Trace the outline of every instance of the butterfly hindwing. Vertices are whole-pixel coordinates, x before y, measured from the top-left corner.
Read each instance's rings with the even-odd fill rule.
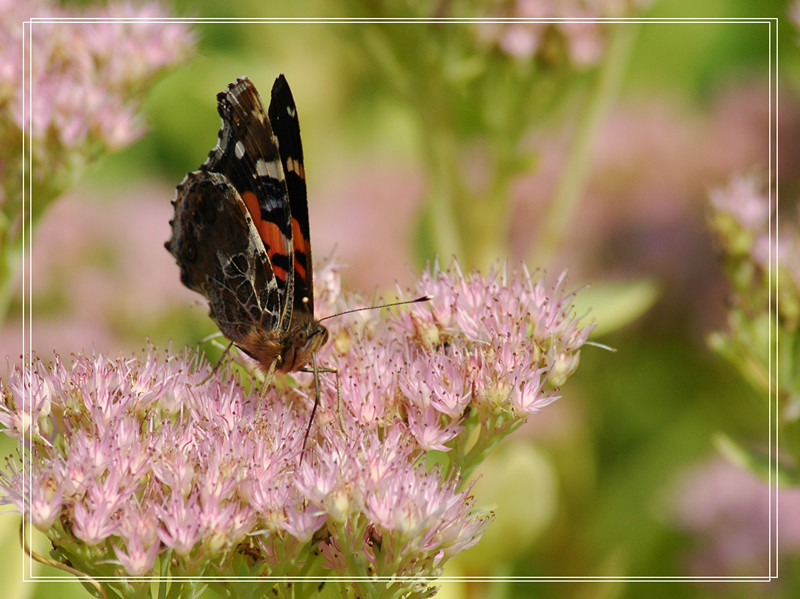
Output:
[[[178,188],[174,205],[173,236],[167,243],[167,248],[176,258],[181,268],[181,281],[188,287],[208,298],[212,318],[226,337],[237,344],[246,344],[258,330],[274,327],[280,316],[276,301],[279,294],[278,283],[273,274],[267,253],[254,227],[252,219],[240,195],[225,177],[213,172],[196,171],[188,174]],[[242,236],[242,231],[251,233]]]

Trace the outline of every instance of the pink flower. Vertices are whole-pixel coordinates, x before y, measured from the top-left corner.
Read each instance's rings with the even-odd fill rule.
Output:
[[[800,1],[795,0],[789,8],[789,16],[793,23],[796,29],[800,29]]]
[[[698,466],[685,474],[681,479],[676,490],[675,516],[680,527],[695,537],[687,552],[687,557],[691,562],[691,569],[699,576],[763,576],[768,570],[770,555],[770,534],[780,542],[781,556],[796,554],[800,548],[800,488],[784,488],[779,490],[777,499],[780,510],[780,531],[776,529],[778,521],[776,513],[771,508],[771,491],[769,485],[752,473],[740,469],[724,461],[716,460]]]
[[[127,572],[134,576],[143,576],[152,570],[155,560],[161,550],[158,540],[158,522],[154,515],[135,503],[131,503],[127,505],[130,511],[120,518],[119,537],[123,541],[124,549],[117,543],[112,543],[115,555]]]
[[[411,406],[407,414],[409,430],[419,444],[421,448],[427,451],[435,450],[448,452],[449,448],[446,444],[462,431],[464,427],[452,424],[443,427],[440,418],[440,412],[431,406],[424,408],[417,406]]]
[[[711,205],[717,211],[728,214],[745,230],[757,234],[766,232],[772,212],[772,208],[764,193],[763,183],[756,175],[739,175],[733,177],[726,188],[713,189],[709,195]]]
[[[91,574],[100,565],[114,564],[116,575],[148,575],[158,559],[168,554],[172,574],[210,575],[236,577],[245,566],[253,576],[290,575],[372,576],[397,581],[399,577],[437,577],[447,560],[477,542],[492,516],[477,509],[463,478],[500,439],[557,396],[546,382],[562,360],[575,359],[590,327],[581,327],[570,313],[571,295],[563,292],[563,277],[550,289],[524,271],[492,270],[488,276],[464,275],[456,265],[448,271],[435,266],[423,276],[413,294],[438,293],[432,300],[391,310],[350,314],[326,321],[333,341],[318,354],[320,364],[338,369],[246,391],[224,367],[206,382],[208,368],[193,355],[158,354],[152,347],[135,357],[115,359],[77,354],[69,366],[58,360],[48,365],[38,359],[16,368],[1,388],[0,421],[9,435],[31,440],[33,499],[18,491],[26,472],[15,463],[0,480],[3,497],[69,555],[73,566]],[[435,449],[452,455],[445,465],[426,469],[427,452]],[[303,445],[318,378],[320,402],[305,450]],[[335,274],[322,267],[317,278],[331,290],[339,289]],[[333,290],[326,311],[352,305],[354,300],[336,301]]]
[[[99,6],[87,6],[79,9],[48,0],[35,0],[31,2],[6,2],[0,22],[0,111],[4,126],[2,137],[5,141],[0,157],[0,207],[18,194],[21,187],[17,165],[23,161],[21,139],[29,134],[26,144],[31,153],[33,188],[39,209],[74,181],[87,165],[103,152],[120,150],[140,137],[145,129],[138,110],[145,91],[164,70],[187,60],[193,48],[194,38],[185,24],[164,22],[167,15],[159,4],[120,2]],[[24,91],[31,106],[23,106],[23,61],[23,41],[30,63],[29,88]],[[12,220],[19,216],[15,203],[9,203],[6,217]]]
[[[37,482],[31,489],[30,501],[31,505],[32,523],[37,527],[45,530],[51,527],[56,519],[60,514],[63,501],[63,489],[59,486],[55,477],[51,477],[43,476]]]
[[[146,576],[153,568],[155,560],[160,550],[159,544],[155,543],[148,546],[144,545],[137,537],[133,537],[128,540],[127,550],[123,549],[117,545],[113,544],[115,554],[121,565],[133,576]]]
[[[774,205],[774,197],[770,194],[763,177],[756,173],[734,176],[726,187],[712,190],[710,196],[709,226],[715,233],[722,251],[726,270],[736,296],[729,317],[733,337],[741,343],[735,352],[750,351],[754,345],[753,340],[762,337],[757,328],[761,318],[767,318],[769,304],[775,302],[782,332],[777,336],[788,339],[795,334],[800,324],[800,234],[800,212],[796,209],[778,220]],[[761,361],[769,352],[769,348],[756,348],[757,361]],[[790,351],[791,342],[787,342],[785,351]],[[789,396],[797,395],[794,391],[790,391]],[[755,330],[743,330],[750,326]]]
[[[509,21],[482,23],[479,32],[482,39],[494,44],[507,55],[522,60],[537,56],[550,60],[554,47],[565,52],[565,58],[579,68],[591,67],[599,62],[604,51],[607,26],[597,19],[608,17],[621,17],[629,15],[648,2],[622,3],[612,0],[596,0],[588,2],[581,0],[512,0],[499,5],[493,5],[489,18],[514,19]],[[562,44],[553,44],[556,35]]]
[[[199,516],[199,508],[196,492],[192,492],[188,497],[184,497],[179,491],[172,490],[165,502],[155,505],[155,513],[160,523],[158,534],[161,541],[166,547],[173,549],[178,556],[187,557],[201,541],[203,529]]]

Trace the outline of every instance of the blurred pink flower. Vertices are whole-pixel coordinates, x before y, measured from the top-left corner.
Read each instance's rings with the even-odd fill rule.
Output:
[[[152,80],[167,68],[185,60],[193,49],[194,38],[185,23],[164,23],[167,14],[160,4],[154,3],[138,5],[131,2],[121,2],[77,8],[46,0],[27,2],[6,1],[0,26],[0,113],[3,118],[0,139],[4,141],[0,169],[5,194],[9,195],[19,190],[16,178],[23,134],[30,132],[29,148],[33,154],[33,184],[58,191],[73,181],[76,173],[103,151],[118,150],[138,138],[145,131],[137,111],[143,94]],[[30,111],[22,110],[23,45],[23,22],[33,18],[44,19],[28,23],[29,39],[25,40],[27,56],[31,59],[27,97],[31,102]]]
[[[752,173],[747,175],[734,175],[726,186],[714,189],[710,193],[710,225],[721,247],[734,291],[741,305],[751,314],[766,311],[772,294],[779,293],[778,313],[789,332],[794,332],[800,322],[800,236],[800,206],[794,206],[785,217],[777,220],[774,205],[775,199],[770,194],[763,176]],[[772,278],[776,273],[781,285],[772,289]]]
[[[614,0],[512,0],[492,5],[492,13],[485,17],[515,19],[515,21],[499,22],[488,21],[480,24],[478,33],[483,42],[493,44],[506,54],[519,59],[527,59],[533,56],[548,54],[547,42],[554,35],[560,36],[566,53],[571,63],[580,68],[590,67],[598,63],[604,51],[607,26],[597,19],[602,18],[627,16],[649,4],[649,2]]]
[[[764,233],[768,230],[769,220],[772,213],[772,207],[764,192],[764,186],[757,176],[751,175],[734,175],[726,188],[714,188],[709,194],[711,205],[715,210],[726,213],[734,219],[741,228],[756,235]]]
[[[688,557],[692,571],[698,576],[765,576],[769,573],[770,539],[777,540],[784,559],[800,551],[800,489],[782,488],[777,490],[777,499],[780,511],[780,530],[776,528],[779,516],[774,510],[770,516],[770,487],[755,475],[721,460],[715,460],[701,465],[686,473],[678,483],[675,516],[680,526],[695,536],[696,541]]]
[[[166,330],[161,325],[164,315],[176,310],[195,312],[199,321],[205,312],[190,292],[177,283],[174,262],[163,249],[163,240],[169,236],[170,204],[166,200],[174,191],[165,185],[144,184],[127,188],[110,201],[106,194],[82,185],[61,197],[40,220],[32,240],[30,281],[32,286],[32,349],[44,355],[54,352],[66,354],[77,349],[102,352],[137,349],[145,333],[149,333],[156,344],[166,343],[170,335],[177,335],[176,329]],[[0,345],[12,354],[22,347],[22,331],[19,312],[12,312],[0,328]]]

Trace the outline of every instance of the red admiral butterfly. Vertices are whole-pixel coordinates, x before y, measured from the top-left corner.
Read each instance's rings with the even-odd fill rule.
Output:
[[[226,338],[257,361],[270,378],[273,372],[297,371],[315,360],[315,352],[327,341],[328,331],[314,317],[313,277],[306,187],[301,140],[296,107],[286,79],[281,74],[273,84],[269,108],[266,112],[256,87],[245,77],[238,79],[217,95],[218,109],[222,122],[217,144],[197,171],[189,172],[177,188],[171,238],[164,244],[180,266],[182,284],[208,298],[210,315]]]

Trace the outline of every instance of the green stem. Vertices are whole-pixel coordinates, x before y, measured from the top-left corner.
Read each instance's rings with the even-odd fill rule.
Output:
[[[481,193],[481,198],[462,194],[468,200],[473,199],[471,205],[462,208],[471,217],[465,238],[475,239],[463,249],[472,253],[466,255],[467,263],[486,270],[499,259],[503,259],[510,255],[509,239],[512,215],[511,188],[516,176],[520,174],[521,157],[524,152],[520,146],[520,140],[529,129],[531,116],[530,97],[537,75],[532,68],[528,73],[490,79],[487,86],[490,91],[487,95],[493,107],[494,118],[486,118],[487,148],[487,165],[490,181],[486,191]],[[495,115],[503,115],[499,119]]]
[[[457,217],[456,201],[459,185],[459,175],[453,171],[453,165],[457,163],[456,152],[456,143],[446,125],[433,122],[431,127],[426,127],[427,137],[424,144],[426,168],[428,172],[430,191],[428,197],[430,211],[432,240],[435,254],[448,261],[451,256],[462,256],[463,252]]]
[[[568,153],[567,160],[545,218],[544,226],[528,257],[528,263],[544,267],[551,263],[554,256],[562,245],[570,224],[579,205],[588,179],[590,158],[599,129],[618,93],[639,26],[635,23],[615,24],[609,38],[607,52],[590,97],[579,116],[576,133]]]
[[[426,54],[423,42],[412,35],[415,31],[402,26],[386,24],[378,26],[359,27],[355,30],[368,56],[405,101],[415,108],[414,114],[418,116],[419,132],[429,187],[426,210],[422,217],[420,228],[429,250],[448,260],[453,255],[461,255],[461,246],[456,208],[454,200],[458,193],[460,181],[457,170],[457,140],[454,136],[447,99],[448,95],[439,78],[420,76],[418,69],[427,70],[423,58]],[[409,71],[408,56],[409,50],[418,59],[413,61],[413,68]],[[432,71],[440,72],[441,68],[437,65]]]

